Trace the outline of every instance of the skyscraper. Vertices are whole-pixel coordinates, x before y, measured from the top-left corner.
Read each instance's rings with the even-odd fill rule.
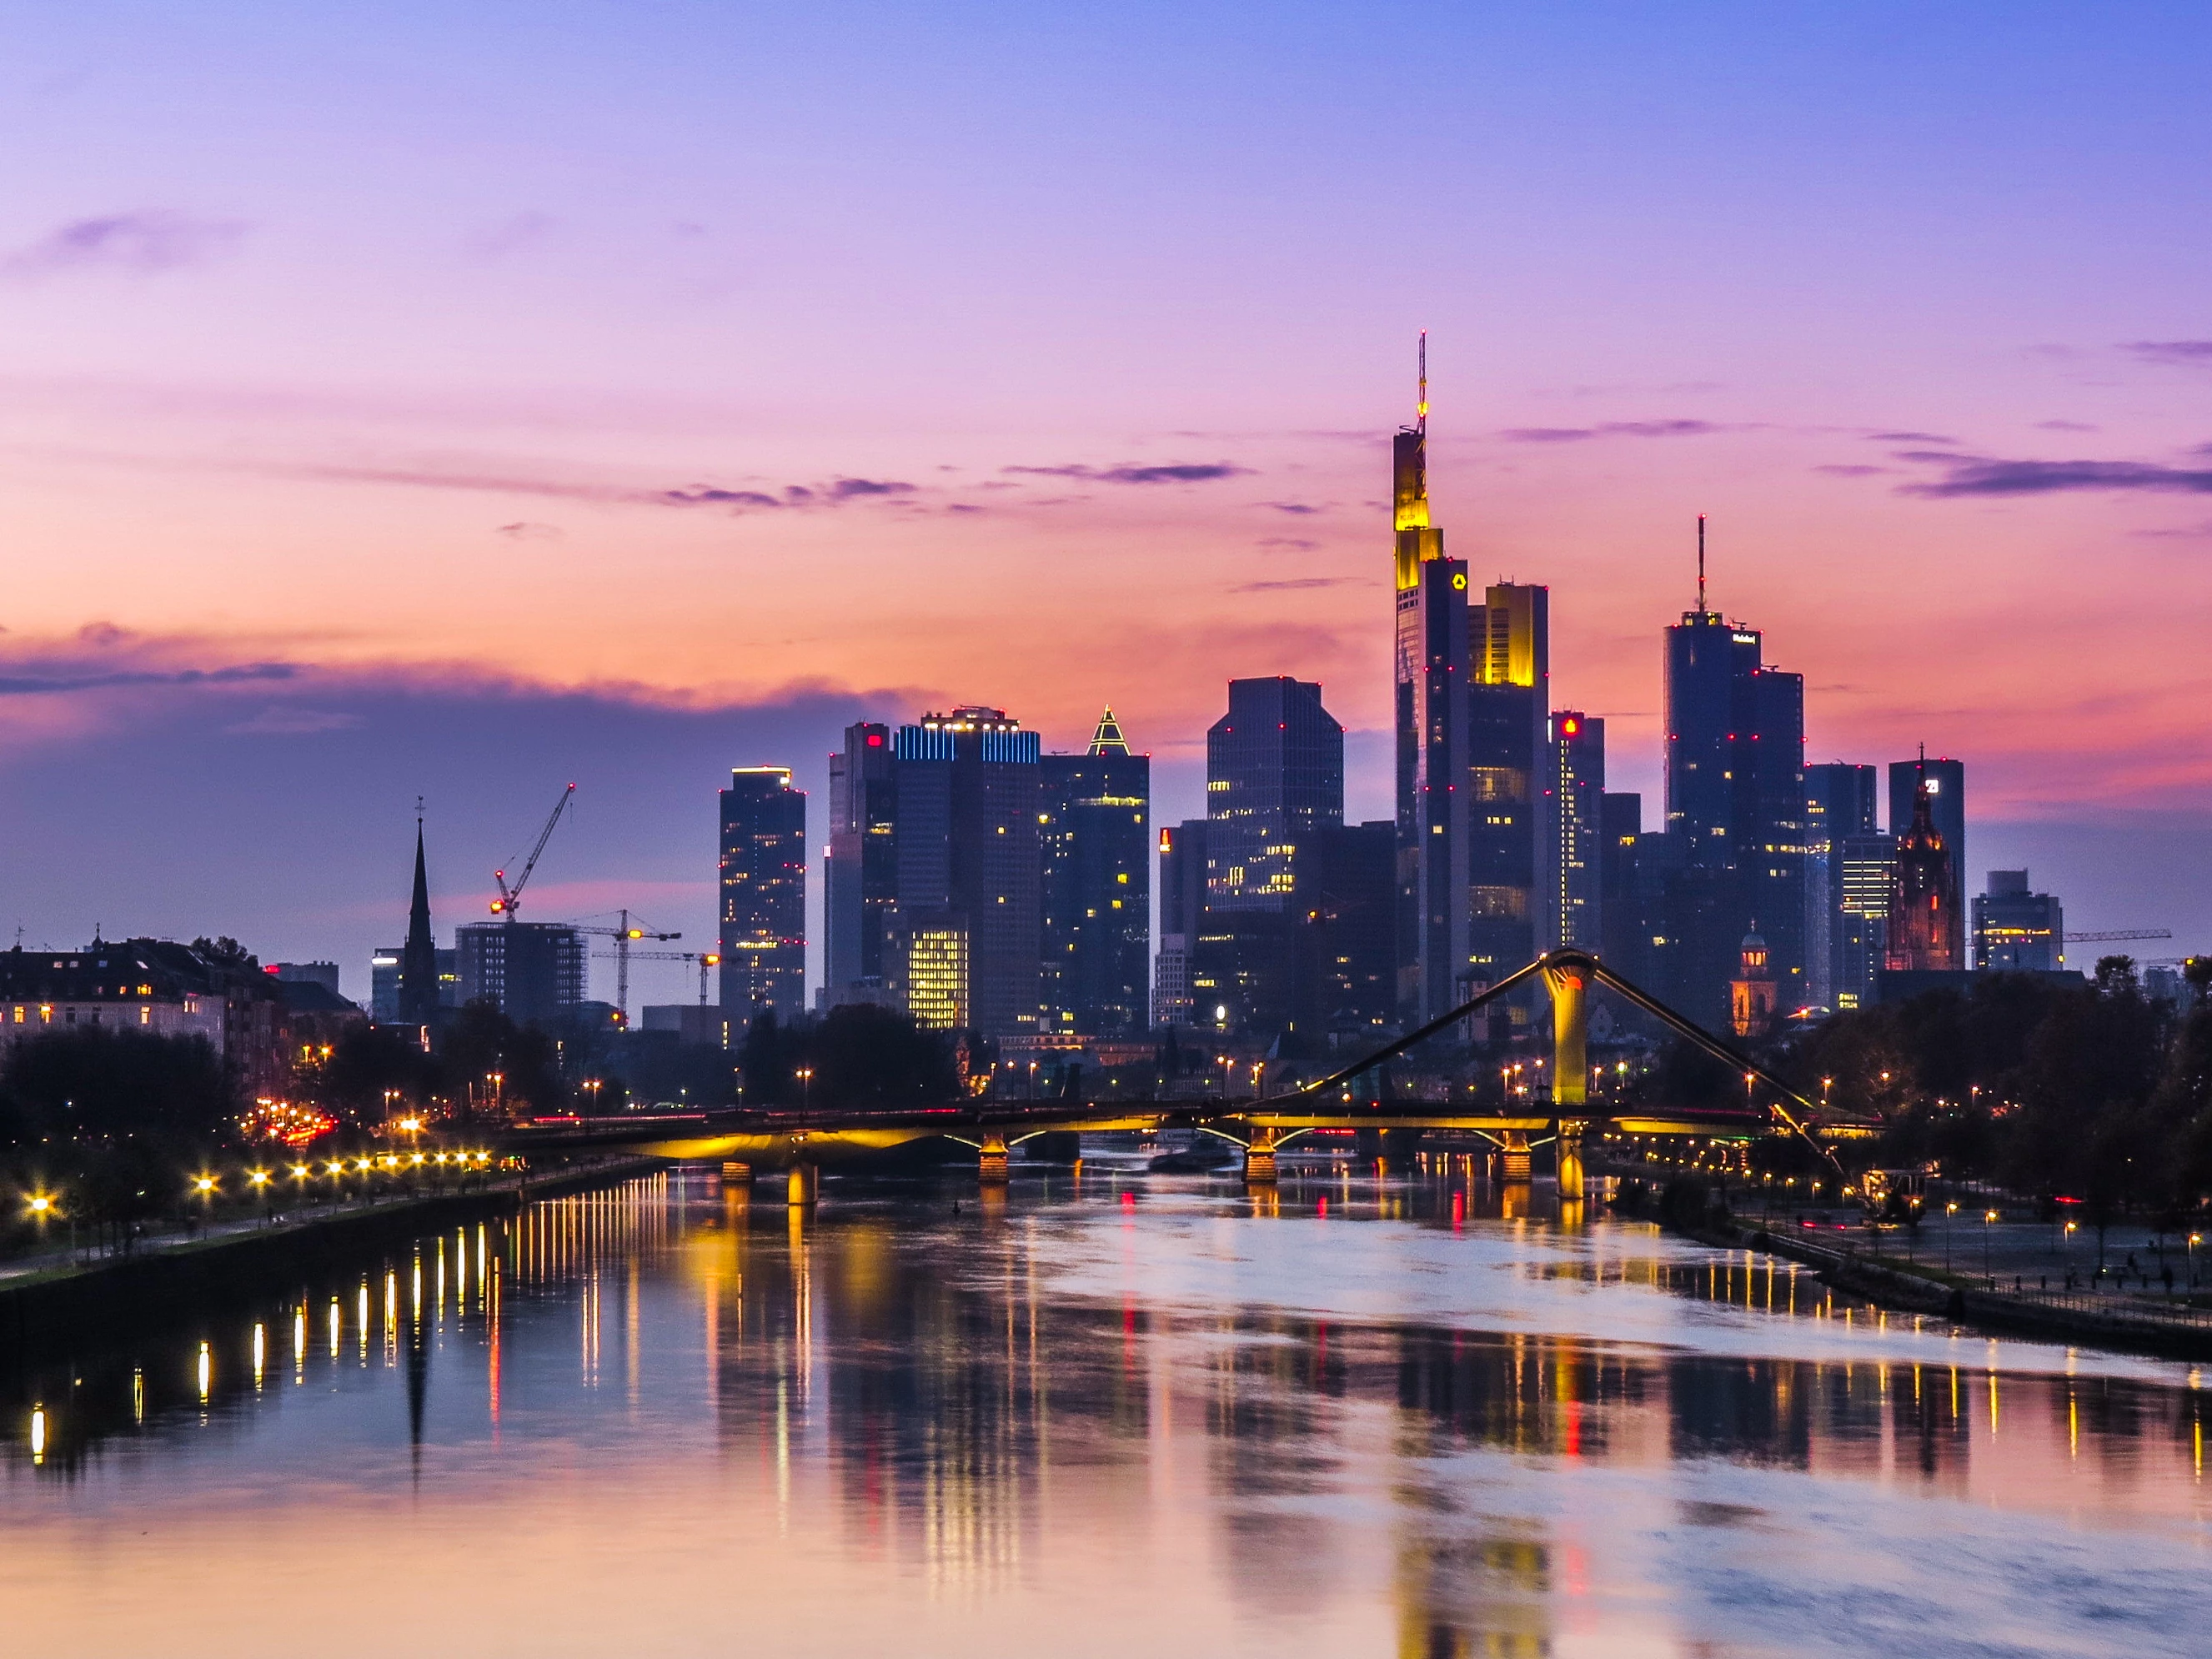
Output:
[[[1857,983],[1846,978],[1844,965],[1846,936],[1850,932],[1843,910],[1843,842],[1847,837],[1871,836],[1876,831],[1876,770],[1873,766],[1837,763],[1807,766],[1805,846],[1807,1001],[1816,1006],[1837,1008],[1838,988]]]
[[[805,1009],[806,793],[792,788],[788,767],[734,768],[730,788],[720,792],[720,1002],[726,1022],[740,1029],[764,1008],[787,1020]]]
[[[1869,1006],[1875,1000],[1879,975],[1886,959],[1891,901],[1896,877],[1896,841],[1881,833],[1842,836],[1836,842],[1838,904],[1834,938],[1836,971],[1832,1006],[1840,1011]]]
[[[1556,944],[1601,951],[1604,943],[1603,903],[1607,848],[1605,806],[1605,720],[1575,711],[1562,711],[1553,718],[1550,751],[1554,758],[1549,816],[1557,827],[1557,854],[1552,858],[1553,907],[1559,919]]]
[[[1913,819],[1916,792],[1925,779],[1931,825],[1948,850],[1953,884],[1947,913],[1954,933],[1947,945],[1956,966],[1963,968],[1966,963],[1964,936],[1965,898],[1970,879],[1965,859],[1966,810],[1963,762],[1948,758],[1928,758],[1923,756],[1913,760],[1890,763],[1887,770],[1888,817],[1887,826],[1893,837],[1904,836]]]
[[[1725,620],[1705,603],[1705,520],[1699,518],[1698,606],[1666,630],[1666,833],[1680,838],[1684,874],[1675,879],[1682,895],[1666,932],[1680,940],[1672,991],[1694,1016],[1719,1018],[1740,963],[1741,939],[1753,931],[1762,935],[1779,1006],[1792,1010],[1805,1003],[1803,678],[1763,665],[1759,632]]]
[[[2027,870],[1989,872],[1986,892],[1973,896],[1972,906],[1975,966],[1984,970],[2052,972],[2063,966],[2064,938],[2062,905],[2056,896],[2031,892]]]
[[[549,1026],[584,1000],[586,970],[586,936],[576,927],[564,923],[522,921],[511,919],[462,925],[456,933],[462,1002],[488,1001],[517,1023]]]
[[[846,754],[832,757],[832,835],[828,889],[830,973],[823,994],[826,1006],[854,1000],[888,1003],[938,1024],[960,1017],[988,1036],[1035,1031],[1039,1018],[1041,971],[1038,738],[1001,710],[969,705],[895,729],[865,722],[848,729]]]
[[[1923,779],[1916,788],[1910,825],[1896,837],[1896,870],[1892,889],[1885,962],[1891,973],[1958,972],[1966,966],[1959,946],[1961,933],[1956,911],[1957,882],[1951,851],[1933,822],[1934,792]]]
[[[1424,333],[1416,423],[1396,433],[1393,444],[1395,564],[1395,716],[1396,750],[1396,849],[1398,1000],[1402,1018],[1419,1024],[1449,1011],[1470,959],[1468,687],[1473,677],[1467,565],[1445,556],[1443,532],[1431,524],[1425,469],[1426,381]]]
[[[1323,830],[1341,828],[1344,793],[1343,728],[1322,704],[1320,685],[1285,678],[1231,681],[1229,710],[1208,732],[1206,909],[1192,981],[1197,1002],[1230,1007],[1231,1022],[1250,1029],[1280,1030],[1294,1018],[1290,929],[1301,895],[1301,855]]]
[[[1091,1035],[1122,1035],[1147,1029],[1150,952],[1149,757],[1131,752],[1109,708],[1084,755],[1048,754],[1041,758],[1040,837],[1044,1030]]]
[[[895,753],[889,726],[864,720],[846,728],[844,750],[830,757],[830,846],[825,867],[825,1002],[833,1005],[843,995],[861,989],[884,990],[886,977],[885,942],[898,896],[897,822]]]
[[[1196,946],[1206,918],[1207,821],[1200,818],[1163,829],[1159,834],[1160,933],[1155,975],[1153,1024],[1172,1025],[1194,1023],[1203,1018],[1196,1007],[1193,979]]]
[[[1498,583],[1486,589],[1483,604],[1471,611],[1470,637],[1479,641],[1467,690],[1469,951],[1451,1001],[1519,968],[1559,939],[1558,800],[1553,787],[1549,700],[1548,589],[1540,586]]]
[[[399,1021],[411,1024],[427,1024],[435,1018],[440,1001],[437,951],[433,933],[428,887],[422,822],[419,816],[409,928],[405,943],[399,952],[398,1009]]]

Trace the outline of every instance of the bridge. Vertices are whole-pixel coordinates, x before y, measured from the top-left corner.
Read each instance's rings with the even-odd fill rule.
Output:
[[[1504,1181],[1528,1181],[1534,1145],[1553,1144],[1560,1198],[1584,1197],[1583,1138],[1599,1123],[1638,1136],[1788,1134],[1800,1139],[1840,1175],[1829,1140],[1869,1133],[1875,1126],[1817,1107],[1755,1060],[1605,967],[1594,953],[1572,948],[1551,951],[1448,1012],[1312,1083],[1247,1101],[978,1102],[892,1111],[750,1109],[692,1115],[680,1121],[607,1118],[513,1131],[505,1140],[508,1151],[616,1148],[678,1161],[721,1160],[731,1175],[784,1170],[793,1202],[812,1201],[821,1166],[936,1139],[974,1148],[982,1183],[1004,1184],[1012,1148],[1041,1134],[1184,1128],[1219,1137],[1241,1151],[1247,1183],[1273,1184],[1279,1150],[1313,1130],[1439,1130],[1480,1135],[1498,1147]],[[1550,1097],[1519,1109],[1422,1104],[1354,1109],[1334,1092],[1533,981],[1548,991],[1553,1022]],[[1603,1109],[1589,1099],[1587,1046],[1589,997],[1599,988],[1613,992],[1767,1091],[1761,1103],[1748,1087],[1746,1109],[1650,1112]]]

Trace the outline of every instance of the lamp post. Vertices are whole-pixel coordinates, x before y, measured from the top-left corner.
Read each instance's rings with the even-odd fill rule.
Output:
[[[1992,1208],[1984,1211],[1984,1260],[1985,1279],[1989,1281],[1990,1288],[1994,1289],[1994,1280],[1990,1267],[1990,1226],[1998,1218],[1998,1212]]]
[[[2201,1233],[2192,1232],[2188,1235],[2188,1281],[2190,1287],[2193,1289],[2196,1284],[2194,1267],[2194,1250],[2201,1240]]]
[[[1948,1201],[1946,1206],[1945,1248],[1945,1270],[1947,1274],[1951,1271],[1952,1264],[1951,1247],[1952,1238],[1952,1219],[1959,1207],[1957,1201]]]
[[[814,1073],[814,1068],[806,1066],[797,1068],[794,1073],[802,1083],[802,1105],[801,1120],[803,1125],[808,1121],[811,1110],[811,1080]]]

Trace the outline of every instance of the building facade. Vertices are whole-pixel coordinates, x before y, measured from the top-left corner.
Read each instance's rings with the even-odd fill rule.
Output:
[[[1149,1029],[1151,936],[1150,757],[1131,752],[1109,708],[1085,754],[1041,757],[1039,817],[1043,1030],[1092,1036],[1125,1036]]]
[[[832,759],[831,838],[827,874],[829,970],[822,1002],[869,1001],[902,1007],[933,1026],[949,1019],[993,1037],[1035,1033],[1042,1005],[1041,754],[1038,738],[1000,709],[971,705],[892,728],[868,721],[848,728],[846,751]]]
[[[517,1023],[550,1026],[585,1001],[587,964],[586,938],[578,928],[564,923],[503,921],[465,924],[456,931],[461,1002],[487,1001]]]
[[[1889,763],[1887,770],[1888,816],[1886,827],[1893,836],[1904,836],[1913,821],[1917,796],[1924,782],[1930,825],[1947,849],[1953,887],[1948,896],[1947,914],[1953,933],[1944,945],[1958,969],[1967,965],[1965,927],[1969,877],[1965,858],[1966,817],[1963,763],[1955,759],[1923,757]]]
[[[1963,933],[1956,913],[1957,881],[1950,850],[1933,821],[1934,792],[1923,785],[1916,790],[1910,824],[1896,839],[1895,870],[1891,893],[1884,964],[1889,972],[1917,974],[1959,972],[1966,966],[1960,944]]]
[[[788,767],[734,768],[730,787],[720,792],[720,1004],[731,1029],[738,1030],[764,1009],[788,1020],[805,1007],[806,793],[793,787]]]
[[[2031,891],[2027,870],[1993,870],[1988,873],[1986,890],[1972,899],[1973,965],[1984,971],[2056,972],[2064,967],[2064,936],[2062,904],[2056,896]]]
[[[1297,979],[1291,932],[1301,909],[1303,872],[1322,832],[1341,830],[1344,787],[1343,728],[1324,708],[1317,684],[1279,678],[1231,681],[1228,712],[1208,730],[1206,908],[1194,957],[1193,991],[1203,1022],[1210,1002],[1222,1021],[1247,1032],[1279,1032],[1296,1018]]]
[[[1876,769],[1870,765],[1831,763],[1806,767],[1805,851],[1807,1000],[1813,1006],[1835,1009],[1839,989],[1857,983],[1844,973],[1846,927],[1843,903],[1843,843],[1847,838],[1876,834]]]
[[[1552,908],[1559,918],[1555,944],[1601,952],[1604,942],[1603,905],[1607,845],[1604,822],[1605,744],[1603,720],[1577,711],[1562,711],[1553,717],[1550,750],[1553,762],[1549,816],[1557,830],[1557,850],[1551,861]]]

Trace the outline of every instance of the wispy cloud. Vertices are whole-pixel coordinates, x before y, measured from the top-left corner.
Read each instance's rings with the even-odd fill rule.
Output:
[[[2101,429],[2094,424],[2063,419],[2051,419],[2034,423],[2039,429],[2076,433],[2093,433]]]
[[[1898,493],[1929,498],[2003,497],[2078,492],[2122,491],[2212,494],[2212,468],[2184,468],[2137,461],[2060,460],[2014,460],[1960,455],[1941,452],[1904,452],[1899,459],[1942,467],[1944,476],[1934,480],[1899,485]]]
[[[1930,443],[1946,445],[1954,444],[1959,441],[1946,435],[1916,430],[1893,430],[1875,432],[1863,434],[1871,441],[1908,443]]]
[[[1305,516],[1317,514],[1324,509],[1317,506],[1303,502],[1287,501],[1271,501],[1261,504],[1278,512],[1294,516]]]
[[[1500,434],[1510,441],[1536,443],[1566,443],[1611,437],[1671,437],[1709,434],[1723,429],[1712,422],[1690,417],[1650,421],[1604,422],[1589,426],[1508,428]]]
[[[246,226],[236,222],[198,218],[167,211],[150,210],[112,214],[73,221],[61,225],[37,241],[0,258],[0,273],[20,280],[90,270],[106,270],[141,276],[161,273],[201,263],[227,252],[244,234]]]
[[[1255,544],[1262,549],[1295,550],[1314,550],[1321,545],[1319,542],[1310,539],[1292,538],[1270,538],[1259,540]]]
[[[562,539],[565,533],[556,526],[532,521],[517,521],[496,526],[494,533],[517,541],[551,541]]]
[[[1343,576],[1258,580],[1237,585],[1230,589],[1231,592],[1243,593],[1279,591],[1297,591],[1327,588],[1342,586],[1374,586],[1369,579]]]
[[[1009,474],[1064,477],[1119,484],[1150,484],[1206,482],[1249,475],[1254,470],[1224,462],[1202,464],[1125,465],[1103,469],[1073,464],[1054,466],[1008,466],[1001,470]]]
[[[361,714],[340,711],[270,705],[250,719],[223,727],[225,734],[254,736],[304,736],[350,729],[364,723]]]
[[[1818,473],[1838,477],[1855,477],[1888,472],[1895,469],[1880,465],[1862,464],[1826,464],[1814,466],[1813,470]]]
[[[2138,341],[2127,343],[2123,349],[2141,360],[2171,366],[2212,368],[2212,338],[2171,341]]]

